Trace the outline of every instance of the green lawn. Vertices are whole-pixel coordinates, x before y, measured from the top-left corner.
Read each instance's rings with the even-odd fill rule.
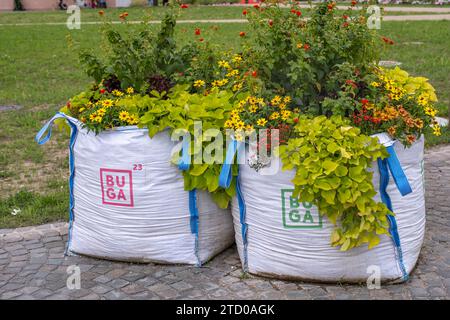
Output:
[[[90,80],[82,72],[78,63],[76,50],[67,46],[66,38],[68,34],[84,48],[96,47],[100,41],[97,25],[83,25],[81,30],[68,30],[62,25],[31,25],[27,26],[0,26],[0,105],[14,104],[25,106],[19,111],[0,111],[0,209],[0,228],[28,225],[63,219],[67,217],[68,197],[67,180],[68,176],[67,145],[67,137],[60,133],[55,132],[55,137],[43,148],[34,143],[34,136],[45,120],[49,119],[60,106],[70,97],[86,87]],[[450,21],[416,21],[412,22],[383,22],[380,33],[395,40],[396,44],[383,56],[384,60],[397,60],[403,63],[402,67],[413,74],[427,76],[436,88],[441,101],[440,108],[441,115],[447,115],[447,107],[450,103],[449,84],[450,59],[448,59],[450,38]],[[239,31],[246,31],[246,24],[180,24],[177,28],[177,37],[183,42],[195,40],[193,30],[198,27],[202,29],[204,38],[220,45],[225,49],[238,48],[240,44]],[[200,9],[194,7],[186,11],[184,19],[209,19],[240,18],[242,8],[210,7]],[[49,21],[57,22],[65,19],[65,14],[61,12],[41,13],[27,12],[0,14],[0,24],[7,23]],[[428,139],[430,145],[450,141],[450,131],[445,131],[441,139]],[[95,11],[86,11],[82,18],[97,19]],[[143,9],[131,8],[129,12],[131,17]],[[15,216],[11,214],[13,209],[21,209],[20,213]],[[162,11],[158,8],[154,16],[161,16]],[[217,31],[213,30],[212,26],[218,26]],[[413,44],[420,41],[424,44]]]

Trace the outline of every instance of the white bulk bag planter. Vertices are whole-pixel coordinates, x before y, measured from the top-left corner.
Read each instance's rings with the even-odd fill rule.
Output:
[[[121,127],[116,130],[104,131],[97,135],[82,128],[79,121],[58,112],[41,130],[36,137],[38,143],[43,144],[50,138],[52,122],[58,118],[66,118],[72,129],[70,144],[70,214],[69,237],[66,253],[74,253],[115,260],[143,262],[174,263],[194,264],[199,265],[230,246],[234,241],[233,223],[229,210],[219,209],[207,192],[185,192],[183,178],[179,169],[171,163],[171,154],[176,142],[172,142],[167,131],[158,134],[150,139],[147,130],[134,127]],[[42,138],[47,130],[48,134]]]
[[[272,159],[272,166],[279,167],[277,175],[266,174],[274,168],[264,168],[257,172],[247,164],[239,165],[239,177],[237,183],[238,196],[232,201],[232,208],[237,246],[244,270],[253,274],[285,279],[294,279],[325,282],[366,282],[369,276],[379,274],[382,282],[395,281],[406,281],[418,258],[423,241],[425,228],[425,213],[423,163],[424,141],[423,136],[409,148],[405,148],[401,143],[392,141],[387,135],[378,135],[380,142],[387,146],[391,154],[388,160],[375,162],[372,169],[374,173],[373,184],[378,193],[375,200],[380,201],[383,193],[383,202],[390,201],[395,217],[390,219],[391,226],[390,230],[391,236],[382,235],[379,245],[368,251],[367,245],[344,251],[330,245],[330,237],[334,227],[326,218],[319,215],[317,209],[309,203],[300,203],[291,197],[294,188],[291,181],[295,175],[295,171],[282,171],[280,158]],[[380,173],[378,164],[380,164],[384,183],[380,183]],[[386,192],[381,192],[385,183],[387,183]],[[229,146],[228,159],[233,152]],[[233,149],[238,148],[235,141]],[[223,176],[227,170],[224,165]]]

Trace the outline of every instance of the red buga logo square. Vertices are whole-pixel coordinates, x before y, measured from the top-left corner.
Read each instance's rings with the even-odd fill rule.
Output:
[[[110,169],[100,168],[100,179],[102,191],[102,203],[111,205],[133,207],[134,205],[133,197],[132,180],[132,171],[128,170]]]

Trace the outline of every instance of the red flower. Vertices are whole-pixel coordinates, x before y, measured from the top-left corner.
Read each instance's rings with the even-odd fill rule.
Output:
[[[349,26],[349,23],[347,22],[345,22],[341,25],[345,28]]]
[[[241,31],[239,34],[240,37],[243,37],[247,34],[245,32]]]
[[[257,76],[258,75],[256,69],[254,72],[253,70],[251,74],[252,76],[252,77],[256,78]]]
[[[348,15],[344,15],[341,17],[345,20],[346,20],[350,17]]]
[[[261,7],[257,4],[256,3],[253,7],[256,9],[259,9]]]
[[[297,10],[293,9],[290,10],[291,13],[296,14]]]
[[[195,31],[195,35],[197,35],[197,36],[201,34],[201,30],[198,28],[196,28]]]
[[[100,92],[102,94],[103,94],[107,91],[104,89],[100,89],[99,93]]]
[[[105,12],[103,11],[105,10],[101,10],[97,13],[101,16],[103,16]]]
[[[248,11],[247,13],[247,10],[244,9],[242,13],[243,15],[247,15]]]
[[[382,40],[386,43],[392,45],[394,44],[394,41],[393,40],[386,37],[382,37]]]
[[[304,44],[303,47],[305,51],[308,51],[310,49],[310,45],[308,44]]]
[[[296,14],[298,17],[302,15],[301,11],[296,11]]]
[[[200,38],[199,41],[202,42],[204,41],[204,38]]]
[[[189,8],[188,4],[182,4],[179,6],[183,9],[185,9]]]
[[[297,118],[295,118],[293,119],[294,123],[298,123],[299,119]]]
[[[353,0],[351,3],[351,6],[356,6],[357,2],[358,1]]]
[[[273,26],[273,20],[269,20],[268,22],[269,26]]]
[[[364,118],[365,122],[366,121],[370,120],[370,116],[365,115]]]
[[[368,99],[364,99],[366,98],[362,99],[361,98],[361,102],[363,105],[367,105],[369,103]]]
[[[345,81],[347,85],[351,85],[353,88],[357,88],[357,87],[356,83],[352,80],[348,79],[350,80],[347,80]]]
[[[69,100],[66,105],[69,109],[71,105],[71,103]]]

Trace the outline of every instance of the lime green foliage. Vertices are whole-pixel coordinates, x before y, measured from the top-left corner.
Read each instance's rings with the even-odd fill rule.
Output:
[[[288,144],[280,147],[280,153],[284,170],[296,170],[296,175],[292,181],[295,186],[294,196],[299,196],[300,201],[310,202],[317,206],[321,215],[325,216],[336,226],[331,238],[331,245],[340,247],[344,251],[367,242],[370,249],[379,243],[379,235],[388,233],[388,225],[387,215],[392,214],[383,203],[377,203],[372,199],[376,194],[372,181],[373,174],[367,170],[376,159],[388,157],[384,147],[378,143],[377,139],[361,134],[359,129],[349,125],[348,121],[336,116],[327,119],[324,115],[312,119],[302,115],[294,128],[295,136],[289,140]]]
[[[129,100],[123,98],[122,103],[125,108],[138,108],[140,113],[145,112],[140,119],[139,126],[148,128],[150,137],[170,127],[171,132],[176,129],[188,132],[194,137],[191,142],[191,166],[184,174],[185,190],[191,190],[196,189],[209,191],[216,202],[221,208],[227,208],[230,198],[235,194],[234,186],[226,190],[219,187],[218,182],[221,166],[224,160],[225,154],[215,153],[211,150],[212,159],[207,163],[203,158],[203,154],[208,152],[207,145],[216,143],[221,153],[224,143],[219,128],[223,128],[225,120],[228,119],[232,106],[232,93],[228,91],[221,91],[217,88],[211,90],[210,94],[206,96],[202,94],[192,94],[186,91],[188,85],[176,85],[169,93],[166,99],[155,91],[153,97],[148,96],[134,97]],[[201,124],[201,128],[194,125],[197,120]],[[177,154],[172,161],[177,162],[179,158]]]

